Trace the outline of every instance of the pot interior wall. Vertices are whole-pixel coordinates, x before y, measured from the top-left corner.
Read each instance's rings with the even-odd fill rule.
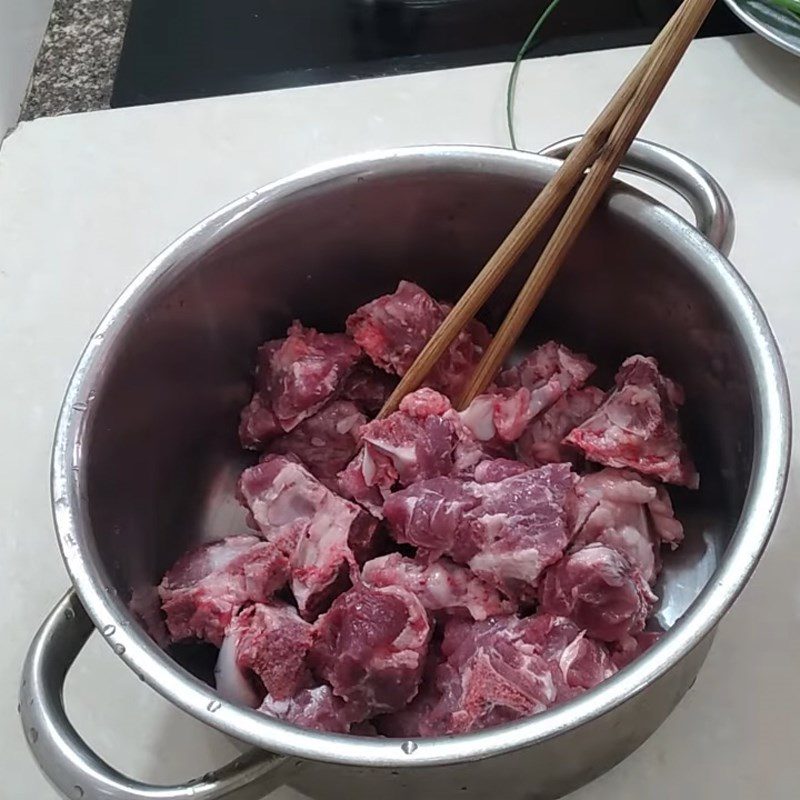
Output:
[[[328,180],[228,223],[209,248],[189,246],[137,302],[110,343],[80,451],[92,525],[83,534],[104,567],[110,586],[127,598],[132,588],[153,585],[181,552],[198,542],[246,530],[245,518],[233,495],[238,472],[253,458],[239,449],[236,432],[239,410],[248,399],[255,349],[264,339],[280,336],[294,317],[323,330],[341,330],[347,315],[364,301],[394,289],[400,277],[418,282],[438,298],[455,300],[544,182],[545,176],[469,163],[437,168],[426,165],[397,175],[374,172]],[[742,509],[751,467],[753,427],[749,363],[734,325],[709,291],[698,254],[669,240],[669,214],[649,207],[637,194],[621,190],[594,216],[527,331],[521,350],[552,337],[591,355],[599,365],[596,381],[607,387],[622,358],[636,352],[651,354],[686,388],[685,430],[703,479],[699,492],[670,491],[688,533],[685,546],[665,558],[660,619],[667,626],[687,608],[714,570]],[[484,313],[484,322],[495,328],[538,250],[537,244]],[[187,664],[200,674],[201,661]]]

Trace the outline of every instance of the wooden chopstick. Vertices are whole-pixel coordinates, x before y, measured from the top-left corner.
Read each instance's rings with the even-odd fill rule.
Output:
[[[588,130],[582,139],[510,232],[415,360],[385,404],[378,417],[383,418],[396,409],[404,396],[420,386],[429,372],[459,333],[481,308],[557,209],[583,177],[586,170],[604,149],[615,126],[640,88],[644,78],[655,64],[663,49],[694,26],[698,8],[704,7],[703,20],[714,0],[685,0]],[[502,351],[499,365],[516,339],[506,343],[505,336],[492,352],[491,361],[487,361],[491,347],[479,366],[480,382],[473,377],[462,399],[471,399],[486,387],[493,377],[493,373],[486,379],[490,366]],[[522,319],[524,309],[517,307],[515,319]],[[535,303],[527,313],[523,327],[535,307]],[[542,289],[539,298],[555,273],[554,271]],[[694,15],[686,16],[694,8]],[[680,54],[686,50],[687,41]]]
[[[467,405],[489,385],[522,332],[576,239],[602,197],[622,159],[713,5],[714,0],[685,0],[686,13],[679,18],[675,27],[648,67],[632,98],[614,126],[605,145],[583,181],[502,324],[497,332],[456,405],[460,409]]]

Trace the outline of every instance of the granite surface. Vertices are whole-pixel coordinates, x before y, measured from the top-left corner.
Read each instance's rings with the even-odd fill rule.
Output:
[[[53,11],[36,63],[28,93],[22,110],[21,119],[28,120],[40,117],[108,108],[131,0],[55,0]]]

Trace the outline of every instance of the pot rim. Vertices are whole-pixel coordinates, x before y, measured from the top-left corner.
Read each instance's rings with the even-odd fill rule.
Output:
[[[735,268],[684,219],[639,191],[618,182],[610,192],[609,203],[654,229],[654,219],[694,250],[707,266],[702,277],[719,302],[727,309],[743,340],[757,390],[753,397],[755,423],[753,469],[742,513],[719,567],[686,613],[653,648],[624,670],[578,698],[525,720],[476,733],[403,742],[305,730],[220,700],[215,692],[177,664],[132,620],[132,614],[108,584],[87,534],[89,528],[88,505],[81,481],[82,440],[96,379],[102,374],[110,349],[137,305],[173,269],[189,269],[192,255],[206,250],[269,205],[332,181],[360,180],[365,176],[437,167],[491,172],[498,167],[554,170],[559,161],[535,154],[482,146],[430,145],[389,149],[329,161],[264,186],[228,204],[191,228],[153,259],[111,306],[84,350],[69,383],[58,420],[53,450],[51,484],[54,521],[64,562],[84,606],[99,630],[115,634],[104,637],[126,664],[160,694],[191,715],[233,737],[268,751],[321,761],[359,766],[398,767],[442,765],[486,758],[551,739],[608,712],[639,693],[677,663],[711,633],[744,586],[763,552],[778,515],[788,475],[791,423],[787,380],[778,348],[761,307]]]

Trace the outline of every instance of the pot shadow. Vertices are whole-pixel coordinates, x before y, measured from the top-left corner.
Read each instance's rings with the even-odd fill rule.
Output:
[[[755,34],[731,38],[731,45],[743,62],[765,83],[784,97],[795,103],[800,104],[800,58],[784,50]]]

